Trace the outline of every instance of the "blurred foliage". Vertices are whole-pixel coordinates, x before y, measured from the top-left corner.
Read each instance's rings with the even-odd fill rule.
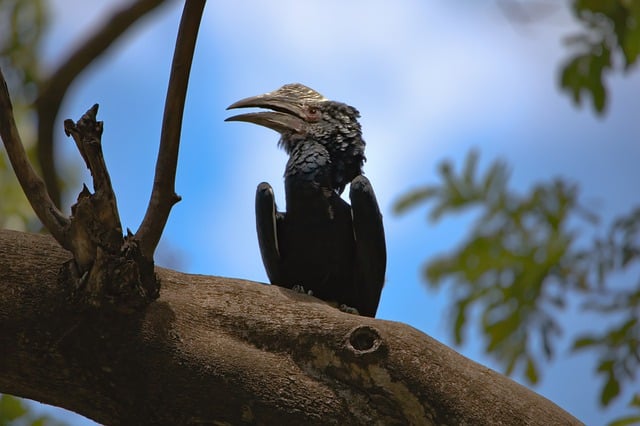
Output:
[[[37,83],[39,79],[39,48],[43,33],[46,28],[47,18],[47,11],[43,0],[0,0],[0,63],[8,83],[12,89],[12,98],[15,103],[29,105],[33,103],[37,94]]]
[[[40,71],[39,48],[48,20],[48,12],[44,0],[0,0],[0,64],[10,91],[17,124],[29,158],[33,165],[37,163],[35,134],[36,118],[32,105],[37,97]],[[0,228],[34,231],[40,230],[41,226],[19,185],[4,149],[0,153]],[[0,395],[0,425],[27,425],[40,426],[65,424],[46,416],[34,416],[24,400],[8,395]]]
[[[36,118],[32,107],[38,92],[39,72],[39,48],[47,22],[47,11],[44,0],[0,0],[0,64],[6,79],[12,99],[16,121],[29,157],[33,164],[37,164],[35,136]],[[39,230],[41,226],[20,187],[3,148],[0,152],[0,211],[0,227],[13,229],[34,231]]]
[[[579,204],[577,187],[559,179],[536,185],[526,194],[517,194],[508,187],[509,172],[505,164],[496,160],[483,175],[478,173],[478,153],[470,152],[460,173],[456,173],[449,162],[442,163],[439,169],[441,183],[424,187],[408,193],[395,204],[396,212],[401,213],[418,205],[431,204],[429,217],[433,222],[453,213],[474,210],[478,216],[465,238],[451,253],[429,260],[424,269],[424,277],[431,287],[438,287],[445,281],[451,284],[454,299],[452,309],[452,331],[455,343],[462,344],[471,317],[479,322],[487,353],[498,361],[508,375],[519,369],[530,383],[536,383],[540,373],[540,361],[547,361],[554,356],[557,336],[563,331],[558,319],[568,300],[581,300],[580,311],[600,314],[609,328],[604,333],[578,336],[573,343],[573,351],[594,351],[598,357],[597,372],[605,377],[601,392],[601,403],[605,407],[619,394],[622,386],[633,384],[640,362],[640,282],[632,289],[611,284],[612,278],[624,272],[634,275],[640,270],[640,207],[613,222],[604,237],[585,243],[585,236],[590,230],[597,236],[598,218]]]
[[[24,406],[23,402],[19,399],[8,395],[0,395],[0,424],[5,425],[22,417],[26,415],[28,411]]]
[[[634,276],[640,269],[640,208],[636,208],[627,216],[621,217],[614,221],[604,238],[596,241],[594,245],[592,260],[598,275],[598,288],[588,294],[588,299],[582,308],[613,317],[617,319],[604,333],[583,335],[576,339],[573,345],[573,351],[593,350],[599,354],[597,372],[605,377],[605,384],[601,391],[601,403],[607,406],[620,392],[621,383],[633,383],[640,366],[640,282],[637,278],[634,289],[618,288],[604,282],[605,277],[627,271]]]
[[[430,220],[437,221],[447,214],[474,208],[479,210],[479,216],[465,239],[453,253],[430,260],[424,270],[424,279],[435,288],[448,278],[454,280],[453,329],[454,339],[457,344],[463,343],[463,333],[473,307],[480,309],[480,320],[485,341],[485,351],[495,357],[504,366],[507,374],[512,374],[519,365],[530,382],[537,383],[538,371],[535,349],[541,347],[543,358],[548,359],[554,354],[553,337],[560,334],[561,328],[554,317],[554,312],[564,308],[566,291],[571,286],[588,287],[582,259],[585,255],[574,248],[577,235],[568,225],[573,213],[579,213],[586,219],[595,220],[592,216],[583,211],[577,203],[577,189],[559,180],[546,184],[537,185],[526,195],[515,194],[507,188],[509,174],[505,163],[494,162],[482,177],[477,172],[478,154],[472,151],[467,157],[463,170],[457,175],[449,162],[440,165],[441,185],[428,186],[405,196],[396,204],[396,211],[401,212],[420,203],[431,202]],[[581,265],[577,271],[573,265]]]
[[[432,203],[429,218],[434,222],[449,214],[474,209],[480,213],[467,238],[452,253],[430,260],[424,268],[424,279],[434,288],[449,280],[453,289],[452,330],[455,343],[462,344],[470,314],[478,314],[486,351],[502,365],[508,375],[520,370],[530,383],[536,383],[540,373],[540,360],[551,360],[555,350],[554,339],[563,331],[557,319],[571,296],[578,295],[584,302],[580,308],[583,312],[598,313],[611,325],[605,332],[575,337],[573,351],[592,351],[598,355],[596,370],[604,378],[600,394],[601,405],[606,406],[620,394],[622,387],[633,384],[640,365],[640,282],[632,289],[616,287],[610,282],[623,272],[636,275],[640,269],[640,208],[614,221],[604,238],[595,239],[591,245],[578,244],[584,229],[578,231],[577,224],[587,225],[595,232],[597,217],[580,206],[577,187],[561,179],[536,185],[525,195],[514,194],[508,187],[508,169],[504,163],[494,162],[483,176],[477,176],[478,154],[471,152],[462,171],[458,176],[447,161],[440,166],[441,184],[423,187],[404,196],[396,204],[396,211],[401,212],[420,204]],[[568,44],[575,52],[561,70],[559,78],[561,88],[569,93],[577,106],[588,98],[597,114],[605,114],[608,98],[605,78],[607,73],[617,68],[630,72],[640,55],[640,0],[571,0],[571,9],[584,31],[569,38]],[[615,420],[611,425],[620,426],[640,422],[640,395],[636,394],[629,405],[637,414]]]
[[[581,104],[585,94],[590,95],[592,105],[597,113],[602,114],[605,110],[607,99],[607,92],[604,81],[605,74],[616,66],[627,71],[635,64],[640,53],[640,0],[573,0],[571,6],[574,16],[585,27],[584,31],[569,38],[567,43],[577,52],[563,67],[560,77],[560,84],[563,89],[569,92],[576,104]]]
[[[634,411],[634,414],[622,417],[610,423],[609,422],[609,426],[627,426],[636,425],[640,424],[640,394],[635,394],[628,406]]]
[[[55,420],[46,415],[38,416],[33,415],[23,400],[9,395],[0,395],[0,426],[62,426],[66,424],[58,420]]]

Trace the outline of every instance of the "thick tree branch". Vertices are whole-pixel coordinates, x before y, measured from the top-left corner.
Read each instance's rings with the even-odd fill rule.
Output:
[[[60,106],[72,82],[98,57],[103,53],[129,28],[142,17],[163,3],[165,0],[138,0],[115,12],[104,24],[64,61],[40,87],[40,93],[36,103],[36,107],[38,118],[38,156],[44,180],[51,198],[56,205],[60,206],[60,191],[54,159],[54,129],[56,125]]]
[[[204,7],[206,0],[186,0],[179,28],[171,70],[163,118],[162,131],[153,187],[149,204],[143,221],[135,236],[140,243],[142,254],[149,259],[152,259],[172,207],[180,198],[175,192],[175,180],[181,129],[188,82],[198,31]]]
[[[572,425],[581,423],[554,404],[505,377],[467,359],[407,325],[342,313],[314,298],[277,287],[237,280],[184,274],[158,268],[157,272],[164,282],[162,297],[141,312],[122,316],[78,309],[67,301],[71,283],[59,281],[59,265],[69,257],[49,237],[0,230],[0,390],[67,408],[105,424],[381,424],[473,424]]]
[[[0,136],[3,141],[8,155],[17,177],[33,209],[38,217],[62,247],[69,248],[67,233],[69,221],[58,209],[49,196],[44,183],[35,172],[29,161],[16,126],[11,101],[6,82],[0,69]]]

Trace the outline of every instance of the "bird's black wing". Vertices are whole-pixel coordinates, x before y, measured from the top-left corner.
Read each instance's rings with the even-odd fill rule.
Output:
[[[273,189],[268,183],[263,182],[258,185],[256,192],[255,208],[256,212],[256,224],[259,246],[263,262],[269,279],[272,284],[282,284],[281,266],[281,260],[278,239],[278,226],[282,224],[283,214],[276,211],[276,207]]]
[[[358,302],[356,306],[361,315],[374,317],[376,313],[385,278],[386,264],[386,246],[382,218],[372,185],[366,177],[359,175],[351,181],[350,192],[354,233],[356,244],[356,293],[354,297]]]

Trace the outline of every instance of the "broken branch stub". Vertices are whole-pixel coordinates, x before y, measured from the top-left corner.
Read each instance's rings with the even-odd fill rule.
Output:
[[[69,233],[70,249],[75,259],[67,262],[63,270],[63,278],[72,278],[72,282],[76,283],[73,290],[74,298],[93,306],[111,305],[119,310],[132,311],[144,306],[159,296],[159,282],[154,272],[153,259],[147,259],[141,254],[138,243],[132,235],[123,236],[116,200],[102,152],[101,139],[104,123],[96,120],[98,109],[97,104],[92,107],[75,123],[69,119],[64,122],[65,134],[72,137],[92,175],[94,186],[94,193],[84,186],[71,210]]]

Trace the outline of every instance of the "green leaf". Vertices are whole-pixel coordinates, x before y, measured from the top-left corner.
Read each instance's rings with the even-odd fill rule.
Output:
[[[604,42],[597,46],[592,47],[591,60],[588,77],[589,85],[585,88],[591,92],[593,103],[598,113],[602,113],[604,110],[606,102],[606,89],[603,82],[603,74],[604,70],[610,67],[610,51],[608,45]]]
[[[509,316],[505,319],[485,326],[484,330],[489,338],[489,342],[485,350],[488,352],[494,351],[498,345],[499,345],[509,338],[520,326],[520,316],[515,314]]]
[[[576,339],[574,342],[571,349],[573,351],[575,351],[599,344],[601,340],[593,336],[586,336]]]
[[[640,424],[640,415],[633,415],[635,416],[630,416],[621,418],[616,420],[609,423],[608,426],[623,426],[636,425]]]
[[[620,426],[635,425],[640,424],[640,413],[627,416],[616,419],[608,424],[608,426]],[[635,408],[640,408],[640,394],[636,393],[631,400],[628,407]]]
[[[626,245],[622,247],[621,253],[622,257],[621,262],[621,266],[624,267],[628,266],[628,264],[637,258],[640,254],[637,249],[636,247],[631,247],[627,245]]]
[[[454,340],[456,345],[460,345],[463,341],[463,336],[462,332],[466,323],[466,304],[460,303],[455,310],[456,314],[455,313],[454,332]]]
[[[10,395],[2,394],[0,397],[0,423],[4,424],[5,423],[19,418],[25,415],[28,411],[20,399]]]
[[[538,382],[538,375],[536,366],[534,361],[530,356],[527,360],[527,363],[525,371],[525,375],[529,381],[530,383],[534,384]]]
[[[47,424],[48,418],[44,417],[40,417],[40,418],[35,419],[31,424],[30,426],[44,426]]]
[[[587,11],[600,14],[609,15],[614,12],[618,2],[618,0],[575,0],[573,4],[573,9],[578,13],[582,13],[583,11]]]
[[[452,272],[452,261],[447,258],[437,258],[430,261],[423,270],[423,277],[431,287],[436,288],[444,277]]]
[[[584,85],[582,81],[583,79],[580,69],[583,68],[583,63],[585,63],[587,55],[578,55],[571,59],[564,67],[561,72],[560,81],[561,88],[569,91],[572,97],[574,104],[579,105],[581,101],[581,93]]]
[[[477,167],[478,159],[479,155],[477,151],[471,150],[467,155],[465,162],[462,180],[469,186],[473,186],[474,184],[475,175]]]
[[[611,401],[614,398],[620,393],[620,386],[618,381],[611,370],[607,381],[601,392],[601,401],[602,405],[607,406]]]
[[[608,360],[601,361],[597,368],[598,373],[599,372],[607,372],[608,374],[612,374],[613,369],[614,365],[614,361],[610,359],[606,359]]]
[[[512,353],[508,356],[505,368],[505,374],[509,376],[512,374],[518,361],[520,358],[518,353]]]
[[[598,43],[594,43],[589,46],[589,51],[583,52],[575,56],[566,64],[561,73],[560,83],[562,88],[570,92],[575,104],[580,104],[582,100],[582,92],[589,93],[592,99],[593,105],[597,112],[601,114],[604,110],[606,104],[607,92],[603,82],[603,74],[605,70],[611,67],[610,54],[610,49],[604,40]]]
[[[628,15],[625,20],[625,34],[621,48],[624,54],[625,62],[625,69],[629,69],[636,61],[640,52],[640,2],[636,1],[630,1],[628,8]]]

